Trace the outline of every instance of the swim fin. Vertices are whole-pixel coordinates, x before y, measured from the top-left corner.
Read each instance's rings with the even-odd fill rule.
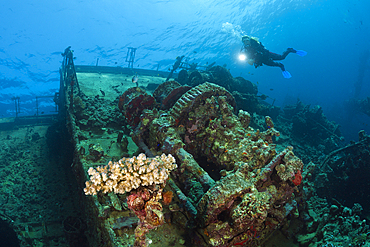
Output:
[[[296,54],[303,57],[303,56],[307,55],[307,52],[302,50],[296,50]]]
[[[283,77],[287,79],[288,79],[292,77],[290,73],[289,72],[285,70],[286,71],[282,71]]]

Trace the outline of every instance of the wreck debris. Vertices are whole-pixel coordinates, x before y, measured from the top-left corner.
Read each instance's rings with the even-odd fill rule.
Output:
[[[155,103],[155,99],[150,95],[147,94],[143,88],[138,87],[128,89],[125,93],[120,96],[118,105],[120,110],[125,116],[127,121],[131,126],[135,126],[139,123],[141,114],[144,109],[152,109]]]
[[[121,211],[122,208],[116,195],[114,194],[124,194],[128,191],[127,202],[128,208],[133,211],[140,221],[135,230],[135,246],[148,246],[152,241],[145,236],[150,230],[156,228],[164,223],[164,216],[162,212],[162,205],[159,201],[162,197],[162,192],[168,178],[169,172],[177,167],[175,160],[171,154],[167,156],[163,154],[154,158],[146,158],[145,154],[140,154],[139,156],[130,158],[124,158],[115,163],[111,161],[105,166],[101,166],[94,168],[90,167],[88,171],[91,180],[86,182],[86,187],[84,191],[86,195],[96,195],[100,191],[105,194],[108,194],[116,210]],[[165,203],[168,203],[167,197]]]
[[[226,246],[244,241],[252,246],[258,246],[273,228],[266,226],[267,222],[276,222],[276,225],[282,224],[289,212],[294,209],[297,204],[294,199],[294,188],[300,184],[300,175],[303,168],[303,162],[295,156],[290,146],[278,154],[272,141],[274,136],[279,136],[279,132],[275,129],[271,118],[266,117],[267,131],[255,130],[249,126],[250,115],[241,110],[238,117],[234,114],[235,102],[231,94],[223,88],[211,83],[205,83],[191,89],[181,96],[170,110],[166,113],[155,110],[144,110],[140,123],[136,126],[132,139],[137,142],[145,142],[146,146],[154,152],[161,152],[170,153],[177,158],[178,168],[173,173],[174,177],[173,182],[176,186],[176,195],[187,198],[191,205],[184,208],[192,210],[189,215],[197,218],[197,224],[194,226],[205,230],[206,234],[202,234],[202,238],[211,246]]]

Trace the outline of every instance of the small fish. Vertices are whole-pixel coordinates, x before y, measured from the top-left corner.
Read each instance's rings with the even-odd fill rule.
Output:
[[[105,95],[105,92],[104,91],[100,89],[100,91],[104,98]]]
[[[270,87],[270,91],[273,91],[275,89],[271,88]]]
[[[133,75],[132,81],[133,83],[137,83],[138,81],[138,77],[136,74],[134,77]]]
[[[136,84],[136,87],[140,87],[138,85],[138,76],[137,73],[134,77],[133,75],[132,82]]]

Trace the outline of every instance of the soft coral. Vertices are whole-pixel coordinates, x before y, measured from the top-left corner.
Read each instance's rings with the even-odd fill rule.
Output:
[[[300,170],[299,169],[295,175],[295,177],[292,181],[296,186],[300,185],[302,180],[302,175]]]

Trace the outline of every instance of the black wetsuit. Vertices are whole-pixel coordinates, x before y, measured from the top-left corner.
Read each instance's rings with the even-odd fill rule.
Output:
[[[245,44],[244,47],[243,47],[248,58],[248,59],[252,59],[254,60],[253,64],[256,68],[263,65],[264,64],[269,66],[280,67],[282,71],[285,71],[285,68],[283,64],[279,62],[275,62],[274,60],[284,60],[289,53],[295,53],[296,51],[292,48],[288,48],[282,55],[274,53],[273,53],[268,50],[260,43],[254,40],[251,40],[251,45],[246,46]]]

